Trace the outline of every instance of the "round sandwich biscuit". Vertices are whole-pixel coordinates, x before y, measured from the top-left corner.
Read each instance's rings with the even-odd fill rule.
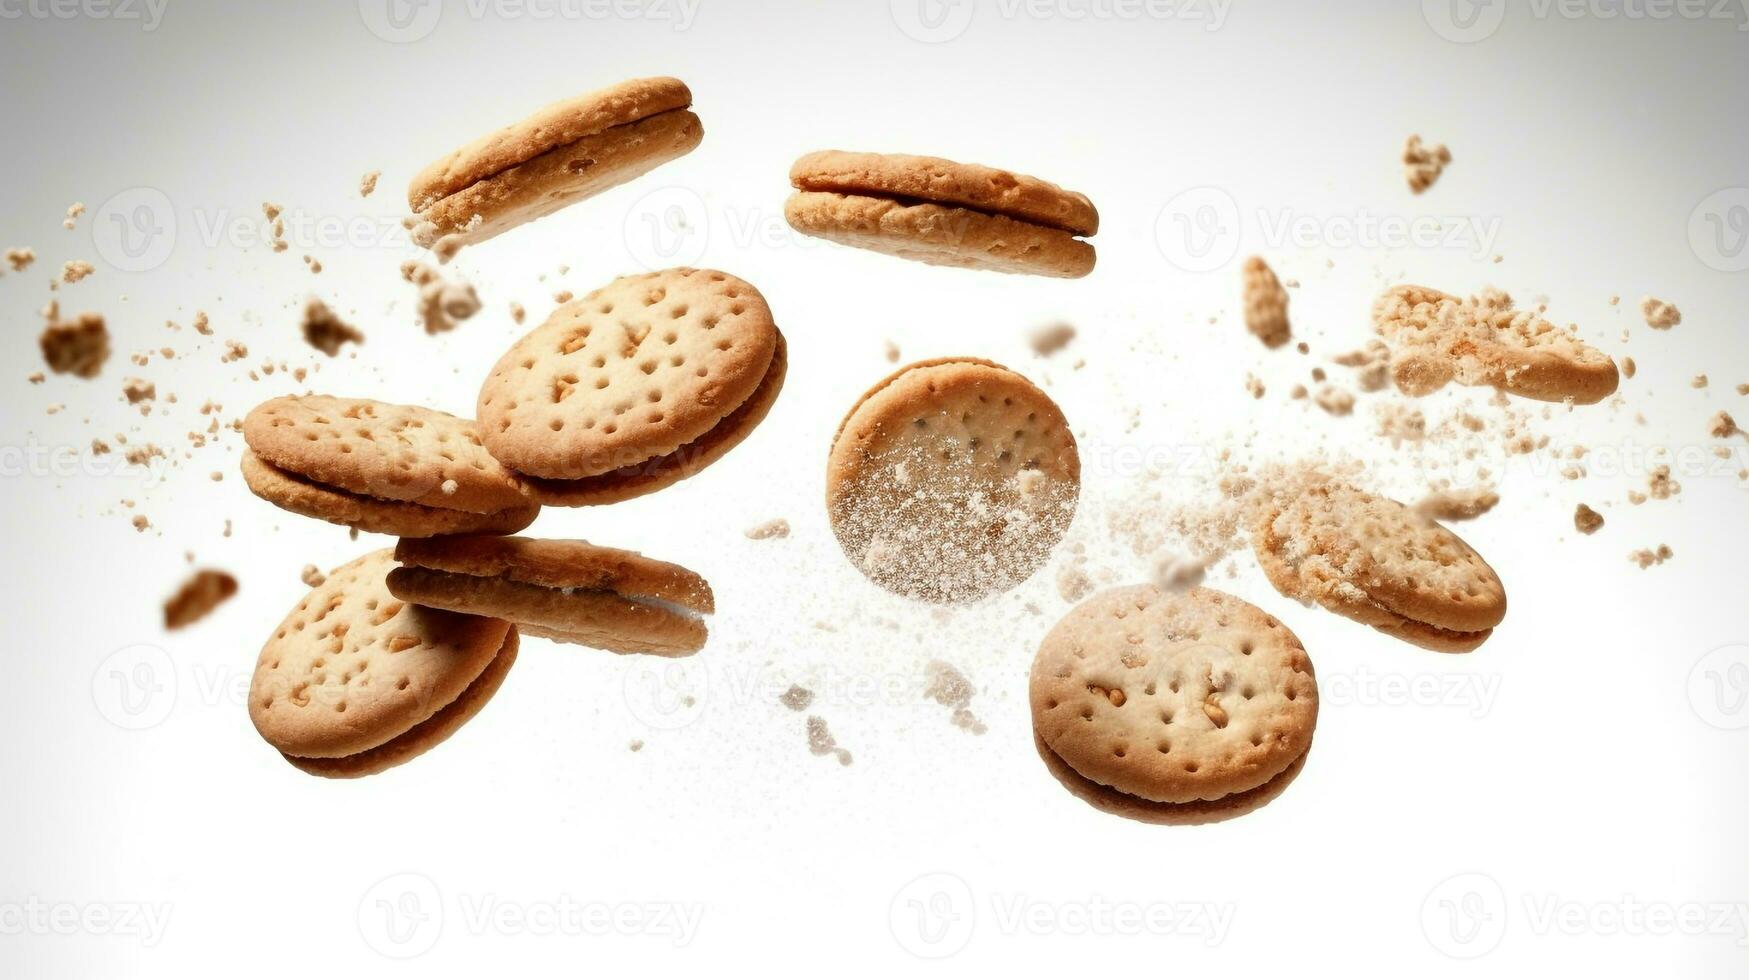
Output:
[[[802,156],[791,168],[791,181],[796,190],[784,208],[788,222],[800,232],[843,244],[936,265],[1071,278],[1090,274],[1097,260],[1094,247],[1081,239],[1098,232],[1098,212],[1085,196],[1036,178],[988,167],[923,156],[823,151]]]
[[[678,79],[659,77],[633,80],[546,106],[531,116],[446,155],[420,172],[409,185],[409,202],[431,236],[454,246],[478,243],[631,180],[694,149],[702,139],[702,124],[690,110],[691,92]]]
[[[248,448],[241,463],[246,483],[256,495],[296,513],[368,531],[410,536],[479,531],[511,532],[529,526],[540,511],[526,487],[485,451],[473,422],[423,407],[394,405],[368,400],[312,395],[275,398],[255,407],[243,421],[243,435]]]
[[[1503,584],[1490,566],[1459,536],[1409,507],[1332,479],[1269,495],[1253,516],[1252,545],[1264,572],[1274,586],[1287,597],[1316,604],[1418,646],[1444,652],[1467,652],[1481,645],[1504,618],[1507,604]]]
[[[1224,819],[1254,810],[1278,795],[1301,772],[1318,716],[1318,692],[1310,659],[1294,634],[1271,616],[1231,595],[1201,587],[1177,595],[1146,585],[1100,591],[1071,610],[1043,640],[1031,672],[1029,692],[1037,749],[1054,775],[1077,796],[1103,810],[1155,823],[1192,824]]]
[[[1514,310],[1510,296],[1492,289],[1467,300],[1421,286],[1406,285],[1391,288],[1376,301],[1372,312],[1376,331],[1392,346],[1392,377],[1399,389],[1413,397],[1428,394],[1450,383],[1493,387],[1523,397],[1549,402],[1597,403],[1617,391],[1620,373],[1612,358],[1580,340],[1573,330],[1560,328],[1529,311]]]
[[[505,621],[426,608],[399,600],[388,591],[385,578],[393,566],[392,552],[381,549],[335,570],[286,617],[260,653],[249,693],[249,716],[263,738],[296,766],[315,775],[351,778],[379,772],[418,756],[449,737],[476,714],[497,689],[517,655],[517,632]]]
[[[826,508],[838,541],[851,562],[874,582],[896,593],[933,602],[969,602],[1018,586],[1041,567],[1072,521],[1079,493],[1080,463],[1074,438],[1058,405],[1023,376],[992,362],[969,357],[918,362],[894,373],[864,395],[841,424],[828,457]]]
[[[537,501],[564,506],[610,503],[649,493],[698,473],[745,439],[766,416],[781,390],[787,366],[786,347],[764,299],[752,285],[725,273],[709,270],[673,269],[623,278],[555,310],[549,319],[513,346],[492,369],[479,396],[481,438],[492,455],[523,478]]]
[[[708,637],[702,615],[714,613],[714,597],[706,580],[685,568],[631,552],[578,541],[485,536],[402,540],[394,553],[401,566],[388,574],[387,587],[397,598],[431,607],[509,620],[525,634],[617,652],[681,656],[699,651]]]

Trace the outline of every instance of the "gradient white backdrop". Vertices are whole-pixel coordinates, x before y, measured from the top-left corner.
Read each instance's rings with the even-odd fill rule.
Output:
[[[0,975],[44,977],[825,974],[1278,975],[1317,968],[1358,976],[1741,976],[1749,953],[1744,817],[1749,816],[1749,621],[1744,443],[1707,440],[1706,418],[1723,407],[1748,420],[1749,188],[1749,36],[1742,4],[1001,0],[292,3],[0,0],[5,176],[0,183],[0,247],[34,246],[38,265],[0,278],[7,340],[0,520],[8,643],[0,692]],[[1555,412],[1536,431],[1593,450],[1588,479],[1490,447],[1504,503],[1460,531],[1502,572],[1513,608],[1494,640],[1467,658],[1424,653],[1273,593],[1244,552],[1214,582],[1280,615],[1307,643],[1324,689],[1318,742],[1303,777],[1274,805],[1220,827],[1150,828],[1098,814],[1061,791],[1032,754],[1024,681],[1038,639],[1066,609],[1048,572],[1009,597],[942,614],[882,596],[843,562],[819,506],[825,446],[852,399],[886,371],[884,340],[913,358],[969,353],[1007,362],[1048,385],[1075,425],[1088,466],[1078,540],[1104,583],[1140,581],[1150,562],[1105,531],[1140,493],[1188,500],[1217,475],[1223,446],[1266,460],[1321,450],[1375,460],[1382,490],[1418,496],[1436,464],[1373,437],[1367,409],[1337,420],[1284,396],[1316,363],[1365,341],[1370,298],[1403,279],[1462,293],[1498,284],[1641,366],[1619,405]],[[685,485],[610,509],[546,512],[532,531],[635,548],[703,571],[720,597],[709,648],[677,666],[530,641],[499,697],[451,742],[405,768],[353,784],[313,780],[286,766],[252,731],[241,696],[262,640],[304,591],[297,574],[385,544],[279,512],[250,497],[235,474],[238,436],[183,454],[208,398],[233,419],[267,396],[310,389],[470,411],[483,372],[513,338],[512,299],[539,321],[561,287],[581,293],[622,273],[683,262],[726,268],[763,290],[791,344],[791,379],[771,419],[727,460]],[[636,182],[463,254],[450,268],[478,286],[487,308],[450,335],[426,337],[397,265],[415,254],[397,230],[406,179],[433,156],[550,100],[647,73],[690,83],[707,136],[697,152]],[[821,147],[931,153],[1031,172],[1090,194],[1104,216],[1096,273],[1071,283],[929,268],[794,238],[781,221],[790,161]],[[101,380],[28,384],[47,281],[66,259],[92,260],[96,274],[59,292],[64,308],[104,313],[118,347]],[[1312,355],[1263,352],[1238,318],[1238,259],[1256,251],[1299,281],[1292,312]],[[163,634],[158,606],[189,569],[183,552],[241,578],[241,594],[195,629]],[[296,311],[319,295],[368,334],[356,357],[320,358],[300,342]],[[967,673],[986,734],[966,734],[921,695],[925,663],[939,657]],[[1410,196],[1396,156],[1411,131],[1450,145],[1457,159],[1433,192]],[[809,686],[852,766],[807,753],[802,717],[776,703],[791,682]],[[176,449],[150,476],[85,450],[118,432]],[[1656,446],[1684,459],[1681,497],[1629,507]],[[1035,358],[1026,331],[1062,319],[1080,330],[1068,353]],[[1633,309],[1650,292],[1682,307],[1681,327],[1653,334]],[[260,202],[288,207],[290,251],[263,246]],[[159,410],[143,419],[122,401],[122,376],[154,380]],[[322,368],[307,381],[246,375],[267,358]],[[777,516],[795,527],[790,540],[749,542],[742,529]],[[1626,553],[1663,541],[1675,559],[1642,573]],[[1571,530],[1580,500],[1609,519],[1594,538]],[[1487,400],[1472,390],[1431,398],[1430,416]],[[136,369],[126,355],[165,344],[179,356]],[[186,324],[205,309],[217,335],[200,343]],[[245,342],[250,358],[221,364],[223,339]],[[91,207],[72,232],[59,225],[73,200]],[[360,201],[358,176],[376,168],[383,186]],[[1242,389],[1248,370],[1271,386],[1261,402]]]

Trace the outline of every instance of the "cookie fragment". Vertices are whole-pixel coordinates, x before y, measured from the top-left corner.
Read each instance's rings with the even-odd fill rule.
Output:
[[[1681,312],[1676,306],[1648,295],[1643,298],[1641,304],[1641,312],[1648,326],[1654,329],[1667,330],[1681,323]]]
[[[1444,144],[1426,145],[1417,133],[1407,139],[1402,156],[1406,178],[1412,193],[1421,194],[1431,187],[1442,174],[1445,167],[1452,159],[1450,152]]]
[[[70,321],[62,321],[53,318],[40,337],[39,342],[44,359],[50,369],[58,374],[71,374],[88,380],[97,377],[110,352],[109,336],[103,316],[87,312]]]
[[[178,630],[201,620],[238,591],[238,582],[232,575],[218,570],[204,569],[198,571],[180,586],[174,595],[166,601],[163,608],[165,630]]]
[[[304,306],[301,323],[301,332],[306,343],[330,357],[336,357],[342,344],[349,343],[362,344],[365,338],[361,332],[345,322],[324,303],[315,297],[309,297]]]
[[[1291,328],[1287,311],[1289,296],[1279,280],[1261,256],[1251,256],[1244,263],[1242,271],[1243,298],[1246,324],[1249,331],[1267,347],[1272,349],[1286,344],[1291,338]]]
[[[1576,508],[1574,516],[1574,523],[1576,530],[1583,534],[1589,535],[1593,534],[1603,526],[1605,522],[1603,516],[1584,503],[1579,503]]]

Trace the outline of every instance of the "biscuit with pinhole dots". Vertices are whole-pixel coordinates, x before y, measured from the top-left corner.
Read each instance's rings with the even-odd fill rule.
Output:
[[[429,165],[410,182],[408,201],[423,222],[431,223],[433,235],[453,246],[478,243],[631,180],[694,149],[703,138],[701,121],[689,109],[692,94],[678,78],[640,78],[548,105],[527,118],[481,138]]]
[[[708,582],[690,570],[632,552],[579,541],[486,536],[464,536],[401,541],[395,557],[403,566],[388,573],[388,589],[401,599],[433,607],[509,620],[523,633],[618,652],[680,656],[702,649],[708,634],[700,615],[714,612],[714,598]]]
[[[1232,595],[1200,587],[1175,595],[1150,585],[1100,591],[1068,612],[1042,641],[1030,675],[1029,692],[1036,742],[1049,767],[1075,794],[1100,809],[1156,823],[1201,823],[1247,813],[1278,795],[1298,774],[1311,745],[1318,715],[1318,691],[1310,658],[1295,635],[1276,619]]]
[[[811,153],[794,162],[790,176],[796,190],[785,206],[786,219],[797,231],[843,244],[936,265],[1071,278],[1086,276],[1096,264],[1096,250],[1082,239],[1098,233],[1098,213],[1087,197],[1040,179],[990,167],[921,156],[833,151]]]
[[[1505,617],[1507,605],[1504,587],[1494,570],[1456,534],[1403,504],[1333,480],[1276,495],[1260,504],[1253,518],[1252,545],[1264,573],[1282,594],[1303,602],[1311,602],[1413,644],[1441,652],[1468,652],[1483,644]]]
[[[448,738],[477,713],[497,689],[517,653],[517,631],[506,621],[427,608],[394,598],[384,580],[394,565],[392,551],[381,549],[335,570],[294,608],[262,648],[249,692],[249,715],[260,735],[294,765],[319,776],[352,777],[372,774],[408,761]]]
[[[537,501],[570,506],[607,503],[653,492],[699,472],[744,440],[771,409],[781,388],[788,363],[784,343],[765,300],[753,285],[714,270],[670,269],[621,279],[556,309],[546,322],[512,346],[489,374],[479,396],[480,435],[489,453],[524,478]]]
[[[1375,301],[1372,314],[1376,330],[1392,348],[1392,377],[1400,391],[1419,398],[1452,383],[1491,387],[1534,400],[1588,404],[1597,403],[1615,392],[1619,383],[1618,367],[1610,357],[1580,340],[1573,330],[1560,328],[1530,311],[1515,310],[1510,295],[1491,289],[1465,299],[1421,286],[1406,285],[1390,288]]]
[[[972,358],[950,358],[913,363],[882,380],[855,404],[841,424],[827,459],[827,509],[836,537],[850,562],[877,584],[899,594],[932,602],[967,603],[1018,586],[1041,567],[1072,521],[1080,488],[1080,462],[1074,438],[1058,405],[1025,377],[993,362]]]

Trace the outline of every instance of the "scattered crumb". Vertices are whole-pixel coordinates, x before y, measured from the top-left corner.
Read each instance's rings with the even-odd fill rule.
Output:
[[[1425,415],[1420,409],[1409,405],[1394,402],[1378,405],[1375,410],[1379,434],[1389,439],[1394,448],[1405,442],[1418,442],[1426,439],[1427,427]]]
[[[847,766],[852,763],[851,753],[837,745],[830,732],[824,719],[818,716],[809,716],[806,722],[809,750],[814,755],[834,754],[841,765]]]
[[[951,720],[955,726],[976,735],[984,734],[988,729],[969,709],[970,700],[976,692],[966,677],[953,666],[935,659],[926,666],[928,681],[923,696],[953,710]]]
[[[1291,338],[1291,327],[1287,310],[1289,297],[1276,275],[1260,256],[1250,256],[1242,266],[1242,293],[1247,329],[1266,346],[1273,349],[1286,344]]]
[[[1092,592],[1094,583],[1085,568],[1083,560],[1075,560],[1063,566],[1059,571],[1057,579],[1057,591],[1063,601],[1071,603],[1078,602]]]
[[[1671,478],[1669,465],[1659,465],[1653,469],[1648,481],[1650,499],[1665,500],[1681,493],[1682,488],[1680,483]]]
[[[901,353],[900,349],[897,344],[890,340],[883,341],[883,355],[888,363],[897,363],[900,357]]]
[[[1637,373],[1637,365],[1635,361],[1632,357],[1623,357],[1621,364],[1621,368],[1623,376],[1628,379],[1634,378]]]
[[[359,193],[361,197],[369,197],[375,190],[381,174],[380,170],[373,170],[366,173],[360,178]]]
[[[61,277],[63,282],[70,284],[79,282],[95,272],[95,268],[90,262],[82,260],[68,260],[63,266]]]
[[[150,528],[150,521],[143,515],[136,515],[131,519],[131,523],[135,530],[142,533]]]
[[[305,342],[330,357],[335,357],[344,343],[363,343],[365,338],[361,332],[343,321],[320,300],[311,296],[306,302],[303,313],[301,328]]]
[[[53,315],[39,342],[46,364],[57,374],[70,373],[82,378],[89,379],[97,377],[110,352],[109,337],[103,316],[89,312],[80,314],[76,320],[56,322]],[[51,304],[50,313],[55,312]]]
[[[463,282],[447,282],[435,267],[409,259],[401,264],[401,274],[405,280],[419,287],[419,310],[426,333],[433,334],[453,330],[460,321],[468,319],[480,310],[481,303],[473,285]]]
[[[1206,576],[1209,559],[1188,559],[1166,553],[1153,563],[1151,580],[1156,587],[1170,594],[1179,594],[1201,585]]]
[[[1245,381],[1246,390],[1251,394],[1254,399],[1261,399],[1266,395],[1266,390],[1263,382],[1253,374],[1247,373]]]
[[[524,306],[519,302],[514,301],[510,303],[509,307],[513,322],[520,324],[524,323],[526,316],[526,311]]]
[[[46,379],[45,373],[37,371],[27,375],[27,380],[30,384],[37,385],[43,384]]]
[[[1420,194],[1427,190],[1437,181],[1452,158],[1448,148],[1442,144],[1425,146],[1417,133],[1409,137],[1405,145],[1402,158],[1409,187],[1413,193]]]
[[[1727,438],[1741,432],[1733,418],[1728,412],[1721,410],[1709,421],[1709,434],[1715,438]]]
[[[155,400],[156,396],[155,384],[139,378],[125,378],[123,384],[123,392],[130,405],[137,404],[142,401]]]
[[[641,751],[645,744],[643,740],[637,739],[633,739],[628,744],[628,750],[635,753]]]
[[[200,570],[184,583],[172,597],[164,603],[164,627],[169,630],[180,629],[201,620],[219,605],[236,593],[238,586],[237,580],[227,573],[211,570]]]
[[[63,223],[63,227],[68,230],[73,230],[76,226],[77,218],[86,212],[86,206],[81,202],[75,202],[67,208]]]
[[[1322,385],[1313,399],[1320,409],[1333,416],[1347,416],[1352,413],[1355,402],[1355,396],[1349,392],[1331,385]]]
[[[1487,485],[1461,489],[1443,489],[1430,492],[1415,505],[1415,510],[1425,517],[1436,520],[1455,521],[1474,519],[1492,510],[1500,500],[1499,494]]]
[[[1681,323],[1681,314],[1676,306],[1650,296],[1642,298],[1641,310],[1648,325],[1654,329],[1667,330]]]
[[[1673,557],[1673,550],[1667,544],[1659,544],[1656,549],[1640,549],[1633,552],[1629,555],[1629,560],[1635,563],[1643,570],[1663,563]]]
[[[1382,340],[1372,339],[1362,348],[1333,357],[1333,363],[1355,369],[1357,385],[1361,391],[1370,393],[1383,390],[1390,385],[1390,349]]]
[[[1579,503],[1574,514],[1574,525],[1579,532],[1586,535],[1592,535],[1603,526],[1605,522],[1603,516],[1584,503]]]
[[[226,351],[221,357],[221,363],[229,363],[247,358],[250,354],[247,346],[236,340],[227,340],[225,343]]]
[[[204,336],[210,336],[212,333],[208,316],[204,311],[197,311],[193,319],[192,325],[196,332]]]
[[[791,685],[780,697],[780,702],[792,711],[801,712],[811,705],[815,696],[812,691],[797,685]]]
[[[1076,338],[1076,329],[1071,325],[1060,321],[1037,328],[1029,334],[1028,341],[1034,353],[1042,357],[1048,357],[1067,347]]]
[[[1697,374],[1691,381],[1691,387],[1695,389],[1703,389],[1709,386],[1709,380],[1707,374]]]
[[[765,540],[777,538],[787,538],[790,533],[790,526],[786,519],[780,518],[775,518],[747,528],[744,533],[747,538],[753,540]]]
[[[303,568],[300,575],[301,581],[307,586],[313,588],[321,586],[326,580],[326,576],[313,564],[306,564]]]

